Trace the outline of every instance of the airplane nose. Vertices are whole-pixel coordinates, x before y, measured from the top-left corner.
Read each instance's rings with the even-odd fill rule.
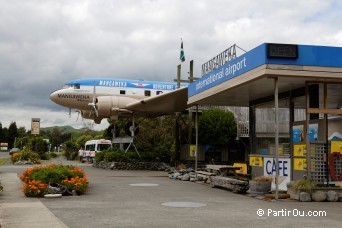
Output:
[[[58,91],[55,91],[50,94],[50,99],[54,102],[58,104],[59,104],[58,99]]]

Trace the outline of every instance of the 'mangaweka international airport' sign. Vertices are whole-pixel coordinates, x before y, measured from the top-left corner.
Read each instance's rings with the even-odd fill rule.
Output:
[[[219,68],[228,62],[236,58],[236,46],[234,43],[234,45],[230,47],[216,56],[211,59],[202,65],[202,76],[211,72]]]

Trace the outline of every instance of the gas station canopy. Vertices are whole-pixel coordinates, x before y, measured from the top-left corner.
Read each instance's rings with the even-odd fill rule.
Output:
[[[278,78],[278,88],[280,97],[286,97],[290,91],[293,93],[302,93],[296,96],[305,96],[305,87],[306,83],[327,83],[328,89],[329,108],[339,109],[342,104],[342,91],[341,87],[342,79],[342,48],[338,47],[298,45],[264,43],[248,52],[230,61],[223,65],[204,75],[188,87],[188,105],[195,105],[241,106],[247,107],[256,103],[262,103],[265,98],[274,96],[274,78]],[[305,99],[298,98],[297,103],[298,108],[305,108]],[[278,105],[282,106],[281,101]]]

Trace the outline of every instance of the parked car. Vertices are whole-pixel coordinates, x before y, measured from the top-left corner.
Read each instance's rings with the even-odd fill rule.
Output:
[[[15,153],[20,152],[20,149],[18,148],[12,148],[9,153],[9,155],[11,155]]]

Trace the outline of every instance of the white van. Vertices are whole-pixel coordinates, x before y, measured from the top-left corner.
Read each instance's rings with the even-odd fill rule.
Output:
[[[89,157],[91,161],[94,159],[96,153],[100,152],[104,150],[110,149],[112,145],[111,142],[111,140],[100,139],[98,140],[90,140],[85,143],[85,148],[84,150],[80,150],[79,153],[80,158],[82,157],[81,161],[87,161],[87,157]]]

